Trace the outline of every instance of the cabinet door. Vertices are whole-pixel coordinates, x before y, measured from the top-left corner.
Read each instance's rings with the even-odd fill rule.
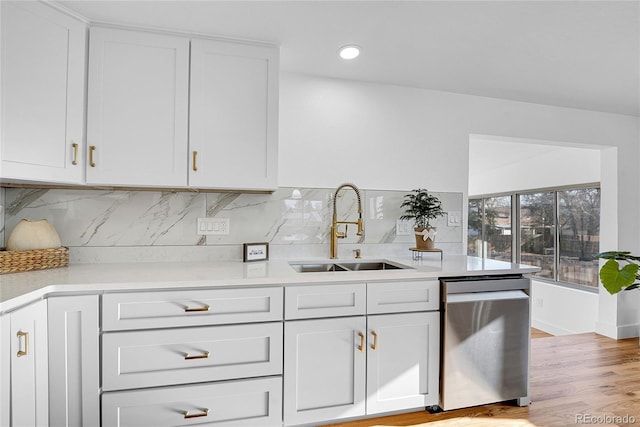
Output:
[[[439,311],[418,313],[368,316],[367,368],[367,413],[372,414],[397,410],[421,407],[437,404],[439,393],[439,346],[440,324]]]
[[[55,297],[48,299],[49,364],[50,414],[49,418],[51,426],[99,426],[99,394],[100,390],[99,375],[99,344],[98,295],[87,295],[85,296]]]
[[[191,164],[189,170],[189,186],[231,189],[257,189],[272,190],[277,187],[278,65],[279,52],[276,48],[238,44],[206,40],[191,40],[191,63],[190,136]]]
[[[365,366],[366,358],[364,336],[366,323],[364,317],[347,317],[343,318],[294,321],[285,324],[284,403],[284,420],[286,425],[292,425],[365,415]]]
[[[2,378],[0,382],[0,426],[10,426],[10,418],[11,402],[10,393],[11,351],[11,334],[10,315],[0,316],[0,370]]]
[[[11,426],[48,426],[48,372],[47,349],[47,302],[43,300],[11,313],[11,400],[12,404],[11,413]]]
[[[2,180],[25,180],[70,183],[79,183],[83,181],[83,156],[86,25],[40,2],[3,2],[0,6],[2,10],[2,69],[1,112]]]
[[[133,31],[92,27],[90,34],[87,135],[88,154],[87,182],[92,184],[178,187],[187,185],[187,155],[189,39],[179,37]]]

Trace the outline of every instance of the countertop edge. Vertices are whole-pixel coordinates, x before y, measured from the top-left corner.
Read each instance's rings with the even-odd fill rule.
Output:
[[[541,270],[537,267],[463,256],[455,256],[442,263],[423,263],[416,265],[405,259],[392,259],[392,261],[408,265],[411,269],[387,271],[362,271],[310,273],[297,273],[283,260],[269,261],[261,263],[222,262],[205,264],[197,263],[179,263],[173,264],[149,263],[115,264],[83,264],[57,269],[0,275],[0,316],[42,299],[62,295],[83,295],[116,292],[211,288],[303,285],[308,284],[370,282],[435,279],[447,277],[518,274],[530,274]],[[177,280],[168,275],[159,279],[163,272],[178,276],[185,275],[183,280]],[[126,278],[127,275],[136,275],[135,280]]]

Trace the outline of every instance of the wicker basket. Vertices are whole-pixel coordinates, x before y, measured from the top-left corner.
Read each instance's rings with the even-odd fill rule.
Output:
[[[0,251],[0,274],[12,273],[63,267],[69,266],[69,249],[66,247],[58,247],[60,248],[34,250],[14,251]]]

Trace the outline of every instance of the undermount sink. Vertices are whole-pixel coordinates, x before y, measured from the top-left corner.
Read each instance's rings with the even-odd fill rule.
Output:
[[[348,270],[354,271],[367,270],[395,270],[399,269],[410,268],[408,267],[390,263],[382,261],[384,262],[364,262],[344,263],[340,265]]]
[[[371,271],[388,270],[411,269],[411,267],[395,263],[385,260],[376,260],[374,261],[324,262],[290,262],[291,267],[298,272],[329,272],[352,271]]]
[[[301,272],[319,272],[342,271],[347,271],[345,268],[339,265],[331,263],[302,263],[298,264],[290,264],[296,271]]]

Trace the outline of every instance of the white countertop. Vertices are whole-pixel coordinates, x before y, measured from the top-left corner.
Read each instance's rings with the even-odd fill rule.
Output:
[[[517,273],[526,274],[539,271],[538,267],[457,255],[445,255],[443,261],[425,256],[424,260],[414,261],[410,258],[385,258],[391,261],[413,267],[406,269],[377,271],[373,270],[311,273],[298,273],[290,266],[289,262],[314,262],[329,261],[319,259],[279,260],[245,263],[238,261],[220,261],[208,263],[120,263],[76,264],[64,268],[0,275],[0,314],[53,294],[99,293],[115,291],[234,286],[279,285],[337,282],[372,282],[462,276],[493,275]],[[331,260],[337,262],[353,262],[353,259]],[[374,261],[379,259],[363,259],[360,261]]]

